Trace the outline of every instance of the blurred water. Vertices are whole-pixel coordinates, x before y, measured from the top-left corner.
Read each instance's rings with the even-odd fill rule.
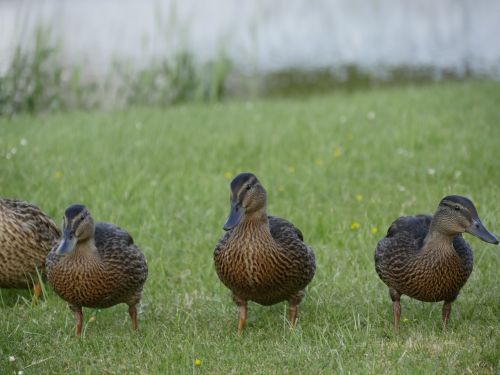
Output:
[[[40,23],[49,24],[60,42],[65,60],[69,63],[83,64],[87,71],[97,75],[106,73],[114,60],[126,60],[138,67],[146,65],[155,57],[168,56],[185,47],[201,62],[215,59],[222,48],[241,71],[271,72],[290,68],[313,69],[352,64],[368,70],[399,66],[419,67],[427,66],[460,72],[468,70],[475,73],[500,76],[500,0],[286,0],[261,1],[213,0],[208,1],[186,0],[179,1],[129,0],[0,0],[0,69],[5,69],[18,43],[29,43],[36,25]]]

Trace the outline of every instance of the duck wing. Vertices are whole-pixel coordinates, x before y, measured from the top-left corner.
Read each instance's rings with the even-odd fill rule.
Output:
[[[114,224],[106,222],[95,222],[95,232],[94,234],[96,247],[99,248],[107,247],[109,242],[111,241],[121,245],[129,246],[134,244],[134,241],[131,235],[126,231],[122,229]]]
[[[380,277],[384,280],[386,274],[402,268],[415,254],[419,252],[423,245],[423,242],[429,230],[430,223],[432,219],[432,215],[418,215],[416,216],[404,216],[397,219],[391,224],[385,237],[380,240],[377,244],[374,257],[376,270]]]
[[[385,238],[380,241],[386,240],[385,243],[395,243],[417,250],[421,248],[424,240],[429,230],[430,224],[432,219],[432,215],[423,215],[409,216],[401,217],[394,221],[389,228]]]
[[[281,243],[286,242],[290,240],[299,240],[303,242],[304,240],[302,232],[290,222],[284,219],[277,217],[272,216],[268,216],[269,224],[272,237],[278,242]]]

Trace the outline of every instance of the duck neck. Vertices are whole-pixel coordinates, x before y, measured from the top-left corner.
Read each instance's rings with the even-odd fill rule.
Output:
[[[424,240],[424,250],[439,251],[453,250],[453,240],[457,233],[446,230],[446,227],[439,212],[437,212],[433,218],[430,225],[429,231]]]
[[[78,242],[75,249],[74,254],[76,257],[93,258],[98,257],[98,254],[94,238],[89,238],[89,239],[82,241]]]
[[[257,232],[264,234],[268,234],[271,238],[268,219],[265,208],[254,212],[245,214],[244,218],[242,220],[239,225],[235,228],[237,233],[251,233],[252,235]]]

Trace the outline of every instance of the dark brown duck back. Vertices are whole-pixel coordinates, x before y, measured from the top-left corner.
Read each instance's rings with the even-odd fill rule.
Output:
[[[94,248],[79,247],[72,253],[61,255],[56,254],[55,247],[49,254],[46,262],[47,266],[48,280],[57,294],[72,305],[97,308],[105,308],[121,303],[135,305],[140,301],[142,289],[147,277],[148,272],[145,258],[141,251],[136,247],[131,236],[120,228],[110,223],[97,222],[95,225]],[[92,246],[91,240],[88,247]]]
[[[216,271],[220,279],[233,293],[236,297],[242,300],[251,300],[263,305],[270,305],[287,300],[295,304],[299,303],[303,296],[303,290],[313,278],[315,271],[315,259],[313,251],[304,243],[301,232],[285,219],[269,216],[267,220],[259,222],[247,221],[227,232],[221,239],[215,249],[214,258]]]
[[[18,200],[1,198],[0,203],[0,288],[29,288],[38,279],[37,270],[43,275],[45,271],[45,258],[53,246],[55,246],[60,236],[60,231],[52,220],[37,207],[29,203]]]

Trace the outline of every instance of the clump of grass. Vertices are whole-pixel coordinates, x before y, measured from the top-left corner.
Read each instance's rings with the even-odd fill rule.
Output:
[[[123,61],[116,61],[109,72],[98,80],[85,76],[82,67],[62,64],[60,47],[55,42],[49,26],[40,26],[35,30],[32,43],[25,46],[18,46],[6,73],[0,76],[0,114],[9,116],[23,112],[31,113],[48,112],[69,109],[85,109],[99,107],[115,108],[130,105],[166,106],[189,102],[218,102],[223,100],[229,93],[244,97],[303,96],[334,91],[352,91],[378,87],[417,83],[422,84],[442,79],[457,80],[472,78],[471,72],[458,73],[429,67],[409,67],[381,68],[373,71],[350,65],[307,71],[302,70],[298,67],[276,72],[260,73],[256,67],[248,76],[236,69],[222,47],[214,60],[205,64],[199,63],[192,52],[185,48],[169,56],[151,60],[144,68],[137,70]],[[175,26],[171,26],[166,32],[166,43],[176,45],[170,34],[175,35]]]
[[[62,80],[62,67],[56,59],[57,49],[50,45],[50,34],[47,28],[39,27],[35,32],[33,44],[28,50],[24,49],[20,46],[17,47],[11,63],[5,75],[0,78],[0,115],[11,115],[18,112],[35,112],[46,109],[60,108],[61,104],[60,88]]]
[[[174,54],[172,58],[159,61],[153,61],[145,68],[138,71],[127,69],[123,62],[117,63],[107,77],[99,82],[83,78],[81,68],[64,65],[61,61],[61,50],[54,41],[49,26],[40,26],[35,31],[32,44],[25,46],[18,46],[6,73],[0,77],[0,116],[11,116],[21,112],[33,113],[48,112],[69,109],[97,107],[103,105],[115,107],[122,103],[126,105],[143,105],[162,106],[195,101],[220,101],[224,97],[227,79],[231,71],[230,60],[222,52],[216,60],[205,65],[198,64],[191,53],[185,50]]]
[[[167,59],[150,63],[148,67],[137,72],[124,69],[121,64],[117,64],[116,73],[120,82],[124,102],[129,105],[143,105],[162,106],[197,101],[219,101],[223,99],[225,92],[226,82],[231,70],[231,65],[227,57],[223,53],[214,61],[203,66],[196,63],[192,54],[185,50],[175,54],[171,60]]]
[[[50,28],[46,26],[40,26],[35,29],[32,43],[26,46],[17,46],[10,64],[4,75],[0,77],[0,115],[10,116],[22,112],[34,113],[47,112],[69,108],[82,108],[87,106],[88,101],[93,94],[95,85],[82,83],[80,69],[66,66],[61,62],[59,46],[54,42]]]

